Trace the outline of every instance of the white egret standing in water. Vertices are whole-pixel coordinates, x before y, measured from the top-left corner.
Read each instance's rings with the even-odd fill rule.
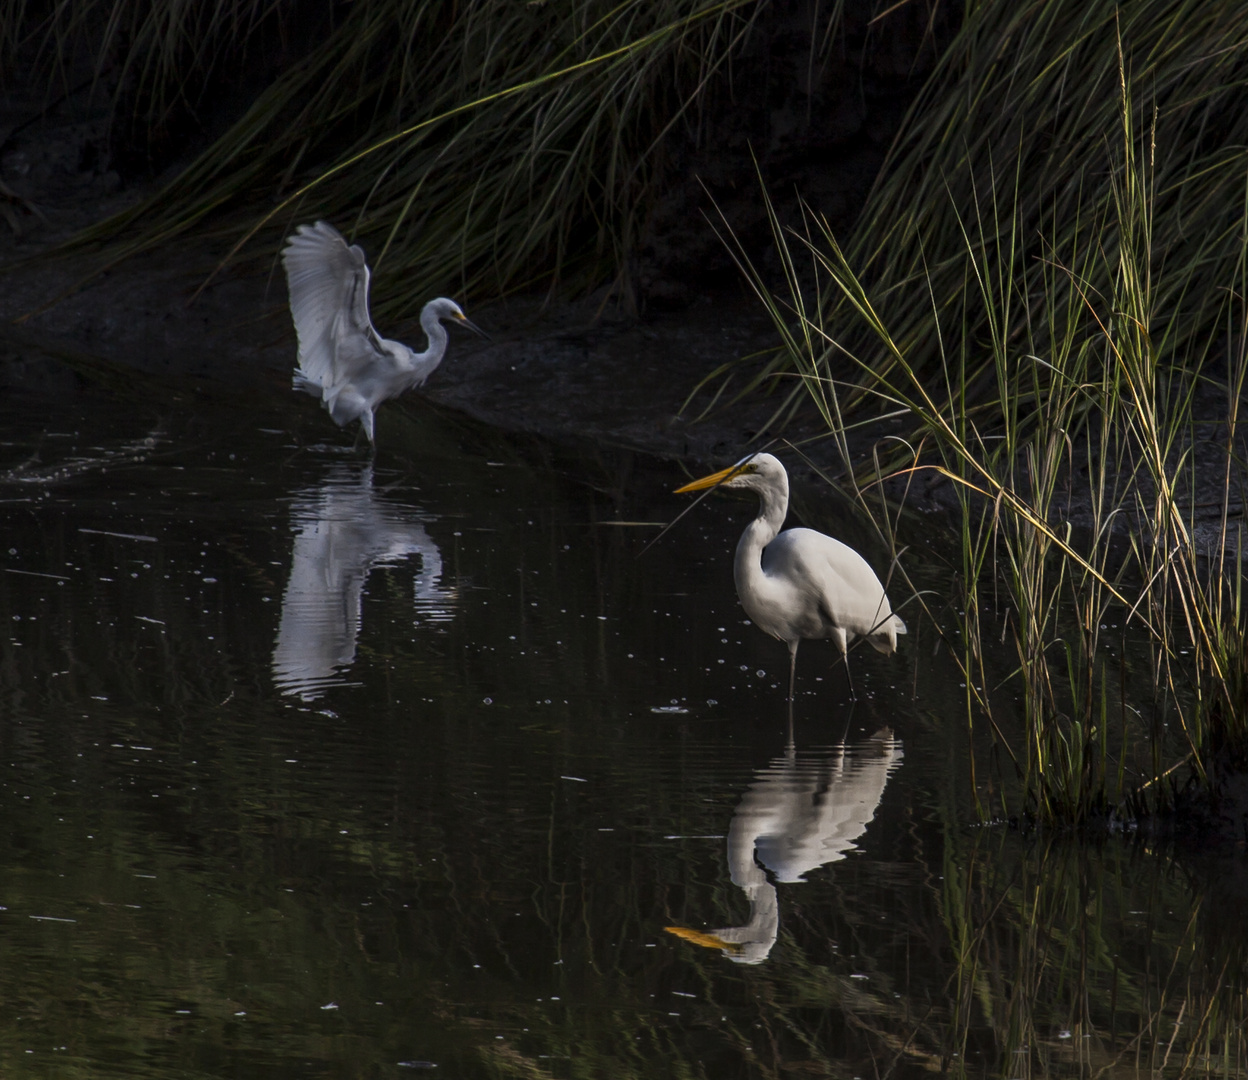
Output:
[[[788,644],[790,655],[789,701],[793,699],[797,648],[802,639],[834,639],[848,668],[847,651],[853,637],[863,637],[877,650],[888,655],[896,651],[897,635],[906,633],[905,623],[893,613],[882,584],[863,557],[842,542],[809,528],[780,530],[788,510],[789,487],[787,474],[781,462],[770,454],[762,453],[745,458],[733,466],[680,487],[677,494],[719,486],[756,491],[761,502],[758,517],[745,528],[736,550],[734,572],[738,596],[747,614],[761,630]]]
[[[294,388],[318,397],[339,427],[358,419],[371,444],[375,443],[374,414],[382,402],[423,384],[444,357],[448,335],[440,320],[453,320],[484,336],[453,300],[438,297],[423,307],[419,320],[429,341],[425,352],[417,353],[404,344],[380,337],[371,323],[368,294],[370,275],[363,250],[357,245],[348,246],[339,231],[320,220],[314,225],[300,225],[282,252],[288,283],[291,310],[298,337],[298,368],[294,376]]]

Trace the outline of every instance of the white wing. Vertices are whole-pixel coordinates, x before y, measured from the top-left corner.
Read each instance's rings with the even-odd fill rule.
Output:
[[[325,389],[348,377],[351,358],[375,354],[380,344],[369,315],[368,298],[370,276],[363,250],[357,245],[348,246],[339,232],[327,223],[319,221],[314,225],[301,225],[289,240],[282,254],[288,282],[291,310],[297,333],[299,349],[298,362],[305,377]]]
[[[830,536],[805,528],[794,528],[781,533],[764,550],[762,564],[765,571],[780,573],[797,587],[799,594],[817,601],[825,618],[852,634],[866,636],[872,641],[881,634],[886,636],[891,625],[894,634],[906,633],[905,622],[893,614],[882,584],[867,562],[852,548]]]

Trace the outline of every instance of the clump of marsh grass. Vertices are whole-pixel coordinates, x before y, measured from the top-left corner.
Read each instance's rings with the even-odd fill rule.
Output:
[[[273,233],[299,220],[325,216],[369,240],[393,287],[378,306],[408,309],[434,287],[499,291],[540,283],[619,281],[627,293],[629,263],[662,172],[664,137],[679,123],[696,127],[699,105],[751,31],[762,7],[747,0],[555,0],[533,3],[493,0],[468,5],[362,0],[342,8],[212,144],[153,197],[86,233],[79,241],[105,241],[113,259],[160,244],[231,209],[242,211],[229,233],[235,239],[262,215]],[[69,51],[87,28],[104,26],[97,70],[108,60],[117,78],[152,102],[141,119],[158,124],[175,102],[195,99],[196,81],[222,65],[213,43],[226,38],[263,38],[286,24],[278,7],[256,0],[165,6],[141,0],[51,7],[45,18],[0,19],[0,41],[14,40],[18,23],[37,26],[52,56]]]
[[[1024,163],[1019,160],[1005,184],[992,172],[955,215],[961,236],[961,290],[956,303],[943,302],[935,270],[925,307],[926,332],[895,333],[886,318],[888,291],[868,286],[821,218],[809,213],[805,232],[775,230],[787,282],[783,297],[774,296],[741,257],[782,334],[785,351],[833,433],[842,430],[851,407],[872,399],[909,412],[922,454],[913,464],[894,454],[886,469],[934,468],[950,481],[961,527],[960,631],[947,639],[966,675],[968,724],[984,724],[1023,782],[1021,799],[989,808],[994,813],[1076,827],[1111,817],[1129,801],[1137,811],[1170,808],[1180,775],[1207,786],[1219,756],[1248,742],[1240,547],[1235,521],[1242,481],[1237,408],[1246,372],[1248,201],[1239,195],[1238,260],[1205,308],[1219,307],[1225,367],[1208,339],[1193,339],[1189,322],[1161,317],[1158,309],[1204,288],[1206,263],[1159,255],[1156,126],[1137,134],[1123,58],[1119,50],[1119,130],[1109,182],[1113,202],[1067,213],[1057,206],[1031,240]],[[996,687],[985,655],[989,634],[1013,640],[1018,668]],[[1022,731],[1009,736],[1003,690],[1021,689]],[[1196,401],[1222,394],[1226,405],[1214,413]],[[847,468],[861,470],[843,438],[837,440]],[[1199,503],[1213,492],[1218,514],[1201,516]]]
[[[1115,131],[1120,127],[1116,42],[1123,41],[1135,86],[1147,88],[1153,116],[1136,115],[1136,125],[1155,129],[1153,252],[1166,265],[1186,268],[1154,277],[1150,299],[1155,319],[1166,326],[1172,348],[1184,353],[1220,332],[1223,290],[1238,264],[1244,145],[1248,145],[1248,112],[1240,106],[1248,71],[1248,25],[1232,0],[1143,0],[1125,7],[1112,0],[992,0],[967,5],[961,26],[912,104],[856,226],[842,241],[848,262],[871,291],[874,308],[917,373],[933,386],[942,380],[945,351],[931,328],[931,313],[977,342],[962,378],[972,402],[994,392],[991,337],[1017,340],[1043,312],[1023,302],[990,313],[965,286],[965,249],[971,243],[981,264],[997,262],[999,249],[1022,245],[1007,262],[1032,306],[1045,296],[1048,254],[1073,250],[1085,241],[1092,221],[1102,222],[1106,248],[1116,246]],[[825,317],[842,326],[841,343],[870,360],[880,377],[890,377],[892,354],[873,352],[871,330],[849,319],[852,308],[834,287],[820,298]],[[998,223],[967,233],[963,213],[973,207],[1009,207]],[[778,370],[793,370],[789,356],[778,353],[739,393],[753,391]],[[836,350],[824,349],[814,355],[823,378],[846,374]],[[1103,260],[1086,284],[1103,297],[1112,294],[1111,265]],[[1053,317],[1080,319],[1083,300],[1071,294],[1049,298],[1074,310]]]

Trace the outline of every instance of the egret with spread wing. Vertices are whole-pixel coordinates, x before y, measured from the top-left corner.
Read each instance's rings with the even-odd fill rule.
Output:
[[[438,297],[423,307],[419,320],[429,341],[425,352],[417,353],[402,343],[382,338],[373,327],[369,312],[369,271],[362,248],[348,244],[339,232],[320,220],[314,225],[300,225],[282,252],[288,283],[291,309],[298,337],[298,367],[294,376],[294,388],[318,397],[339,427],[358,419],[370,443],[375,443],[374,415],[382,402],[423,384],[442,360],[447,347],[447,333],[441,319],[453,320],[484,336],[453,300]]]
[[[907,633],[903,620],[892,611],[881,582],[862,556],[842,542],[811,529],[795,528],[780,532],[787,512],[789,493],[788,475],[778,458],[762,452],[677,489],[677,494],[719,486],[756,491],[761,502],[758,516],[745,529],[736,548],[734,572],[738,596],[747,614],[761,630],[788,644],[790,655],[789,700],[793,699],[797,648],[801,640],[833,638],[845,660],[848,675],[847,649],[852,638],[863,637],[879,652],[893,654],[899,635]]]

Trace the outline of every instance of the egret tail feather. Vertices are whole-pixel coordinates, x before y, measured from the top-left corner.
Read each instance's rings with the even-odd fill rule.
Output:
[[[315,397],[321,397],[322,393],[322,388],[320,383],[308,377],[305,373],[300,370],[296,370],[293,376],[292,383],[293,389],[307,393]]]

